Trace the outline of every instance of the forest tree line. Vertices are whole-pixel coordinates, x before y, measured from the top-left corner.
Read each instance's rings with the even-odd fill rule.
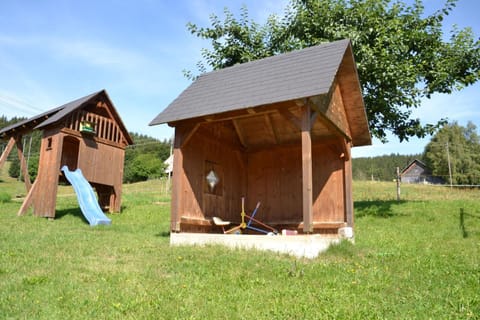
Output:
[[[354,180],[363,180],[386,181],[391,181],[396,179],[396,168],[398,167],[400,171],[407,167],[414,159],[422,160],[422,154],[403,155],[397,154],[389,154],[391,155],[386,155],[371,157],[367,157],[353,158],[352,163],[352,175]]]

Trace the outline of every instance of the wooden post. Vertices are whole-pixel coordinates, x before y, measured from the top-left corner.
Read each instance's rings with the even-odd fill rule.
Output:
[[[353,229],[354,223],[354,210],[353,206],[352,183],[352,164],[350,152],[350,144],[345,141],[341,141],[343,142],[345,147],[344,164],[343,168],[344,174],[343,173],[344,184],[344,191],[345,217],[345,221],[348,227],[352,227]]]
[[[23,146],[21,142],[21,136],[16,137],[16,143],[18,155],[19,160],[20,158],[21,170],[22,174],[23,174],[25,185],[27,192],[29,192],[31,188],[31,183],[30,178],[28,172],[28,168],[23,152]]]
[[[313,233],[313,205],[312,184],[313,186],[312,177],[312,154],[311,131],[311,108],[307,103],[304,107],[302,118],[302,128],[301,132],[302,146],[302,181],[303,215],[303,229],[304,233]]]
[[[182,200],[183,178],[184,173],[183,170],[183,153],[181,147],[183,143],[181,135],[179,130],[175,127],[175,134],[173,156],[174,156],[173,163],[173,173],[171,203],[171,231],[176,232],[180,232],[180,222],[182,206]]]
[[[15,139],[12,137],[11,137],[5,149],[0,157],[0,169],[2,168],[8,157],[8,156],[13,148],[13,147],[15,144]]]
[[[400,171],[398,166],[396,169],[396,184],[397,188],[396,186],[397,196],[397,201],[400,201],[400,195],[401,191],[400,186]]]

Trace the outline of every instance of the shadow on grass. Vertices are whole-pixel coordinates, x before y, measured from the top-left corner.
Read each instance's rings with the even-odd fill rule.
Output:
[[[472,233],[468,230],[467,225],[471,228],[471,227],[479,224],[473,219],[479,219],[480,221],[480,215],[476,215],[465,212],[464,208],[460,208],[459,217],[459,225],[462,235],[463,238],[467,238]]]
[[[157,237],[161,237],[166,238],[170,237],[170,232],[168,231],[161,231],[163,232],[158,232],[160,233],[156,234]]]
[[[55,219],[61,219],[65,217],[66,216],[73,216],[81,220],[85,223],[88,224],[88,222],[83,215],[80,208],[78,207],[72,207],[65,209],[57,210],[55,214]]]
[[[406,201],[402,200],[401,201],[391,200],[381,201],[383,200],[377,200],[373,201],[354,201],[355,215],[357,217],[361,217],[370,216],[375,217],[388,218],[400,215],[398,212],[394,212],[393,207],[394,206],[406,203]]]

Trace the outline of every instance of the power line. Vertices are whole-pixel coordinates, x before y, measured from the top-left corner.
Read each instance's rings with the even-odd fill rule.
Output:
[[[44,111],[43,110],[17,98],[9,96],[4,94],[0,94],[0,106],[3,108],[1,109],[5,108],[5,110],[16,109],[28,114],[33,115],[34,115]]]

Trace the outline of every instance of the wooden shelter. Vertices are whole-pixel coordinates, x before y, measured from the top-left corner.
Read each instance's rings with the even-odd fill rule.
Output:
[[[84,176],[96,190],[101,207],[106,208],[111,212],[120,212],[125,147],[133,142],[106,91],[102,90],[36,116],[4,128],[0,132],[0,138],[10,141],[0,159],[0,168],[15,144],[16,144],[26,187],[28,193],[18,215],[24,214],[29,207],[33,206],[34,215],[51,218],[55,217],[56,198],[59,179],[63,178],[60,167],[67,165],[70,170],[81,169]],[[31,185],[22,148],[21,138],[33,130],[42,130],[42,138],[37,178],[35,182]]]
[[[444,180],[440,177],[433,176],[431,171],[426,164],[421,161],[417,159],[412,160],[400,173],[401,183],[426,184],[443,184]]]
[[[175,128],[173,181],[171,215],[171,232],[219,232],[218,228],[212,222],[213,215],[234,222],[240,222],[241,198],[246,196],[246,211],[251,213],[258,200],[262,203],[256,218],[279,229],[284,228],[296,229],[301,233],[336,233],[339,228],[354,225],[350,148],[354,146],[370,145],[371,141],[362,95],[350,41],[342,40],[234,66],[202,75],[184,91],[162,112],[149,125],[166,123]],[[217,180],[213,187],[207,180],[213,177]]]

